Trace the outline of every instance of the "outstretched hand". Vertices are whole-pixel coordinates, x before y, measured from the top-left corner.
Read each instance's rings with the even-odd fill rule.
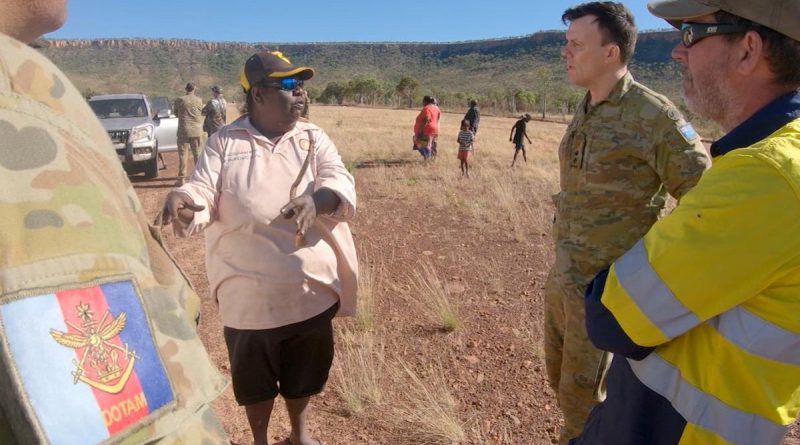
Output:
[[[161,215],[163,225],[169,225],[172,221],[176,219],[181,223],[185,225],[190,224],[194,218],[194,214],[205,209],[205,206],[197,204],[187,195],[176,191],[173,191],[168,194],[163,207]]]

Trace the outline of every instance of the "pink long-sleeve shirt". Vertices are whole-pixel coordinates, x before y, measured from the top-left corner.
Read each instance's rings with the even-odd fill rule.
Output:
[[[210,137],[189,181],[178,189],[206,208],[196,213],[190,225],[174,224],[176,235],[185,237],[205,229],[206,237],[206,265],[211,294],[218,302],[223,325],[239,329],[269,329],[305,320],[321,313],[339,301],[339,315],[354,315],[357,283],[357,263],[355,249],[347,221],[354,216],[356,203],[354,180],[343,164],[334,144],[322,129],[306,121],[298,121],[295,127],[276,141],[269,140],[255,130],[246,114]],[[307,170],[297,190],[297,195],[310,194],[323,187],[333,190],[342,200],[333,214],[318,217],[306,236],[305,247],[295,247],[296,220],[283,218],[279,211],[289,200],[289,191],[311,146],[315,149],[316,162]]]

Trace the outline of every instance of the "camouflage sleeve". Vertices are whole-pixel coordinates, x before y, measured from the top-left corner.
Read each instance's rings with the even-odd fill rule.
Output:
[[[679,199],[695,185],[702,175],[711,166],[711,161],[707,151],[703,145],[699,136],[690,123],[685,120],[674,106],[670,106],[665,110],[655,128],[654,156],[652,158],[653,167],[672,196]]]

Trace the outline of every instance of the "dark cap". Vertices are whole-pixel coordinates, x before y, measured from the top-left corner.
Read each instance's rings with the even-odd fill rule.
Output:
[[[240,73],[240,83],[244,91],[248,92],[252,86],[265,79],[277,79],[289,77],[295,77],[301,80],[308,80],[312,78],[314,74],[313,69],[306,67],[298,67],[291,64],[290,60],[278,51],[265,51],[253,55],[246,61]]]
[[[532,116],[528,113],[524,113],[521,117],[528,120],[532,119]]]
[[[220,93],[220,95],[223,91],[221,87],[217,85],[215,85],[210,88],[212,92],[216,93]]]
[[[185,87],[185,90],[188,92],[193,91],[195,90],[195,86],[192,82],[188,82]]]
[[[800,1],[793,0],[659,0],[648,3],[648,8],[652,14],[665,20],[675,27],[680,28],[682,22],[694,19],[720,11],[724,11],[774,30],[795,40],[800,42]]]

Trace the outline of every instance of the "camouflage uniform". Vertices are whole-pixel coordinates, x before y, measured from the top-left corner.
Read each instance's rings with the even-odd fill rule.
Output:
[[[204,119],[202,113],[204,106],[202,99],[194,94],[187,94],[175,100],[173,109],[179,120],[177,135],[179,162],[178,178],[183,179],[186,175],[186,161],[187,151],[191,150],[194,163],[196,164],[202,144],[203,128]]]
[[[203,129],[209,137],[225,125],[227,120],[226,113],[227,102],[221,94],[218,98],[213,98],[208,101],[202,111],[202,113],[205,117],[203,125]]]
[[[209,404],[228,384],[211,362],[195,330],[200,307],[199,298],[158,239],[158,231],[150,228],[138,199],[117,158],[109,137],[76,89],[52,63],[24,44],[0,33],[0,181],[3,191],[0,202],[0,343],[0,413],[0,443],[228,444],[225,433]],[[19,312],[20,308],[44,307],[64,295],[92,295],[93,288],[123,285],[127,292],[100,297],[109,304],[107,312],[83,303],[50,310]],[[71,392],[85,394],[98,400],[80,407],[96,412],[95,418],[74,412],[75,400],[62,396]],[[130,332],[151,347],[148,351],[129,349]],[[144,387],[158,382],[163,392],[146,395],[132,386]],[[81,329],[67,328],[67,318],[79,315],[86,323]],[[130,374],[99,372],[127,363]],[[128,314],[112,312],[110,304],[129,304]],[[87,352],[91,362],[81,374],[80,350]],[[57,389],[37,398],[43,385],[56,385]],[[38,339],[46,349],[21,348]],[[120,398],[131,389],[139,391],[134,400]],[[100,426],[100,437],[91,435],[87,425]],[[118,384],[117,392],[102,390],[103,384]],[[46,320],[56,320],[65,326],[60,328]],[[151,376],[160,376],[161,382],[150,381]]]
[[[605,369],[603,353],[592,346],[585,331],[583,294],[587,285],[598,271],[608,266],[635,243],[656,220],[667,202],[667,192],[678,199],[693,186],[711,162],[696,133],[667,99],[636,82],[628,73],[615,87],[606,100],[594,106],[588,105],[588,94],[564,135],[559,150],[561,192],[555,196],[556,216],[554,223],[556,259],[548,277],[545,293],[545,341],[546,363],[550,384],[558,398],[565,420],[560,444],[578,435],[589,412],[600,395],[600,380]]]

